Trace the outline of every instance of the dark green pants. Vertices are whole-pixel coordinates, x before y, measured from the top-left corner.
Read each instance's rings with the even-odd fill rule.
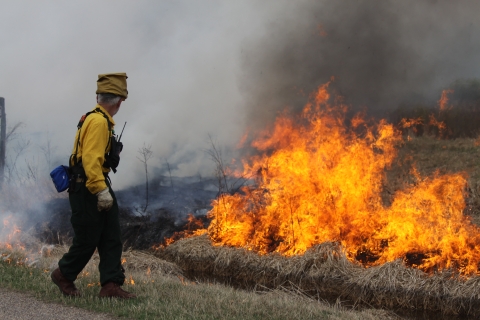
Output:
[[[121,264],[122,246],[120,231],[118,205],[114,194],[107,180],[107,182],[110,192],[114,200],[112,208],[108,211],[97,211],[97,197],[89,192],[84,183],[77,183],[74,191],[69,193],[69,198],[72,212],[71,221],[75,235],[74,236],[72,245],[67,253],[63,256],[59,262],[59,267],[62,274],[71,281],[75,281],[78,275],[83,269],[97,248],[100,258],[99,268],[101,286],[111,281],[123,285],[125,278],[124,271]]]

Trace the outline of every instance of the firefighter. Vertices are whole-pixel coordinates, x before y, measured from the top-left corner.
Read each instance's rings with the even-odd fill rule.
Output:
[[[127,86],[125,73],[112,73],[110,74],[99,74],[97,82],[97,104],[95,108],[81,118],[75,138],[73,150],[70,160],[70,170],[71,176],[69,190],[69,200],[72,212],[71,221],[74,232],[73,242],[69,250],[60,260],[56,269],[51,274],[52,281],[56,284],[64,295],[73,297],[80,296],[80,292],[76,287],[74,282],[97,248],[100,259],[99,267],[101,288],[99,297],[114,297],[128,299],[137,297],[121,288],[125,279],[124,270],[121,264],[122,246],[119,221],[119,211],[115,195],[110,185],[108,174],[112,169],[115,173],[118,165],[120,152],[123,146],[116,141],[113,129],[115,124],[113,117],[119,110],[122,103],[128,96]]]

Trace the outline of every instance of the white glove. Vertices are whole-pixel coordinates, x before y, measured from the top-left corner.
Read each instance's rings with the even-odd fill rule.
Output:
[[[109,191],[108,187],[103,190],[99,192],[96,194],[97,198],[97,207],[99,211],[107,211],[112,207],[113,203],[113,199]]]

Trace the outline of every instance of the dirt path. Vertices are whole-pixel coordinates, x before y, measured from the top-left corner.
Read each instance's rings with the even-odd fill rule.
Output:
[[[66,319],[73,320],[96,319],[100,320],[119,319],[110,315],[97,313],[78,308],[63,305],[55,303],[44,302],[37,299],[30,294],[22,293],[2,288],[0,288],[0,319],[11,320],[29,320],[33,319],[40,320],[57,320]]]

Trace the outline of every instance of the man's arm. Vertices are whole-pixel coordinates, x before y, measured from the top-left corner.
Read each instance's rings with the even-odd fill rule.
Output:
[[[82,135],[81,139],[82,143],[82,162],[87,177],[86,186],[89,191],[94,195],[107,188],[102,168],[105,160],[105,152],[109,139],[109,134],[108,125],[104,117],[101,115],[92,114],[86,120],[82,129]]]

